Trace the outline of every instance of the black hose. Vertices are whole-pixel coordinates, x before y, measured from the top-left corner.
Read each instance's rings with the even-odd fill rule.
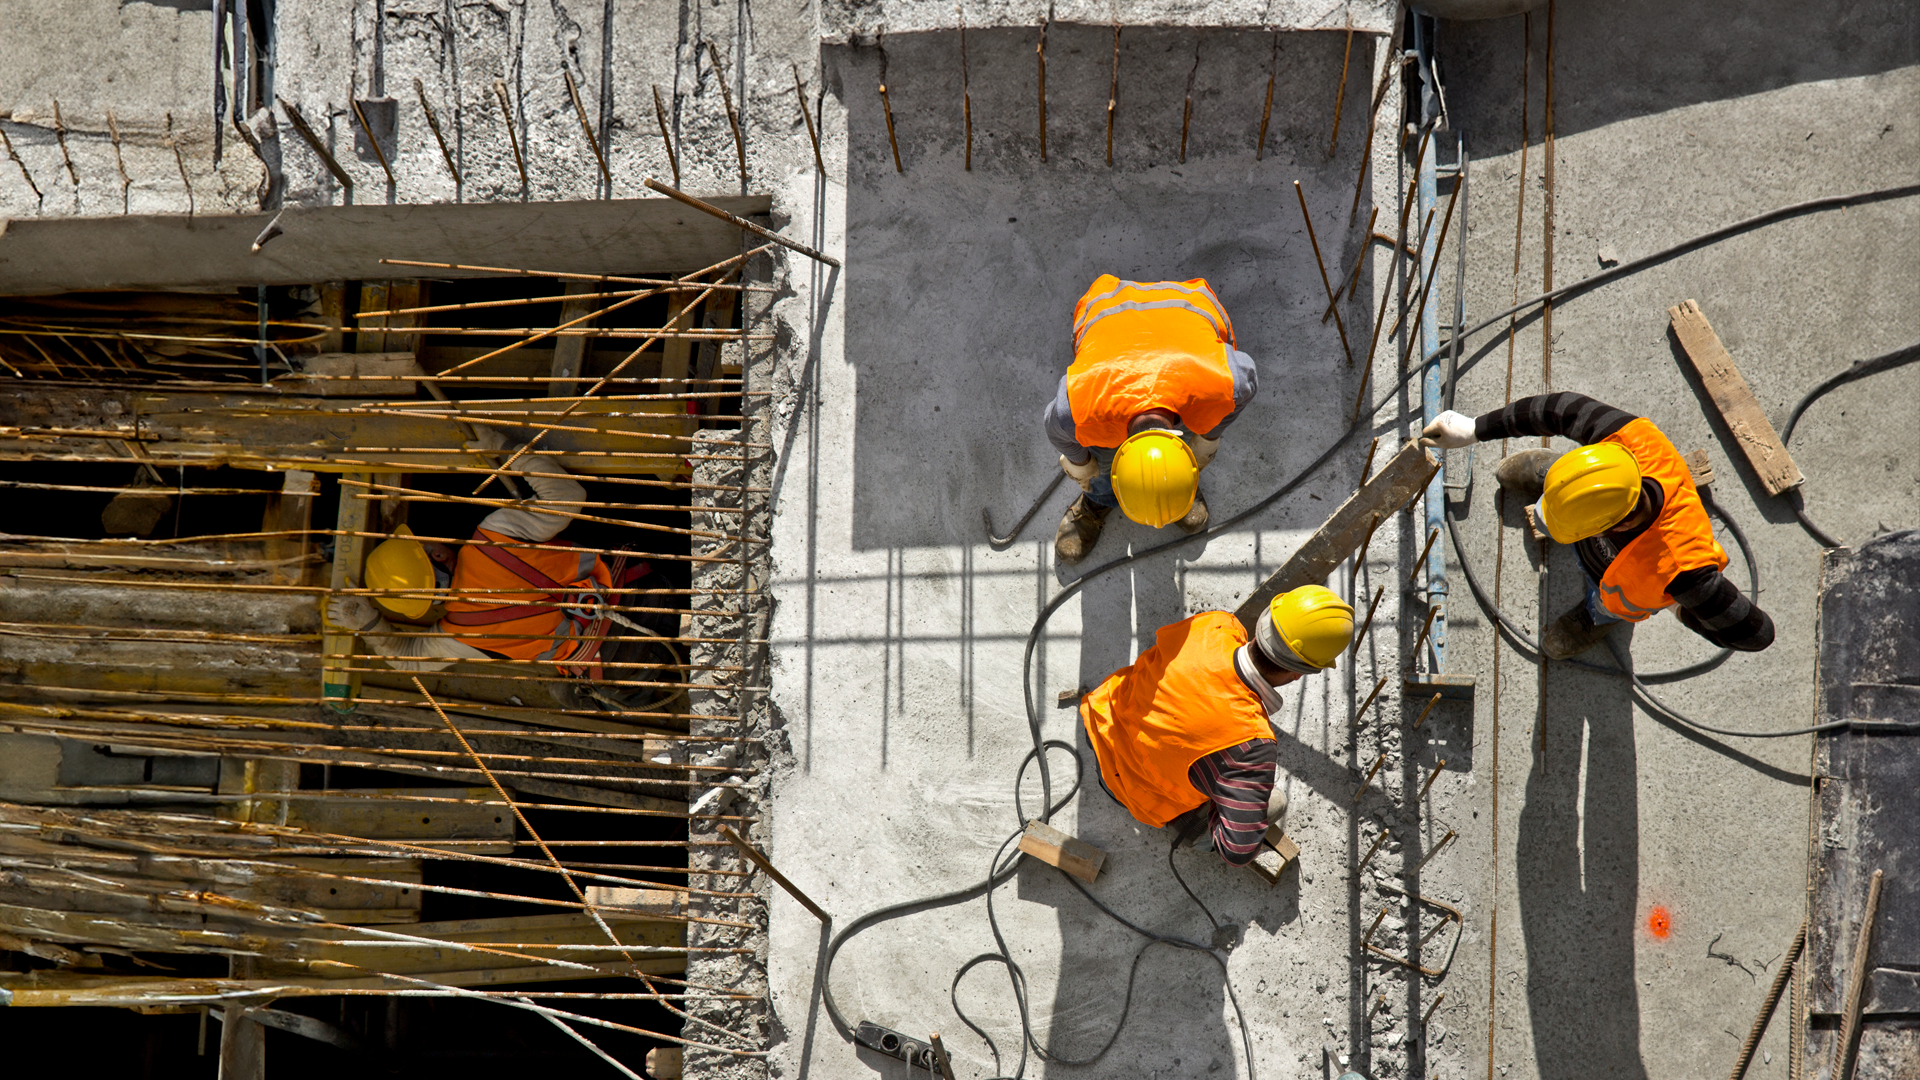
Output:
[[[1024,758],[1016,778],[1015,801],[1019,812],[1019,783],[1029,762],[1038,762],[1042,786],[1041,820],[1046,821],[1077,794],[1079,756],[1076,748],[1057,740],[1043,740],[1032,685],[1033,653],[1051,615],[1091,579],[1156,555],[1217,535],[1272,505],[1319,470],[1419,372],[1442,353],[1438,349],[1417,365],[1408,365],[1389,394],[1357,417],[1354,423],[1305,468],[1252,506],[1198,533],[1174,539],[1103,564],[1074,579],[1040,610],[1025,645],[1022,664],[1023,699],[1034,749]],[[836,1026],[849,1038],[852,1031],[833,999],[830,973],[836,953],[855,934],[882,921],[987,895],[990,927],[1000,951],[976,956],[961,968],[950,993],[956,992],[960,976],[981,963],[999,962],[1008,968],[1020,1011],[1023,1042],[1020,1066],[1009,1080],[1023,1076],[1027,1046],[1042,1050],[1033,1036],[1025,1001],[1025,981],[1004,942],[991,908],[992,891],[1011,877],[1021,861],[1017,853],[1002,865],[1003,855],[1014,836],[1003,843],[986,879],[970,887],[878,909],[860,917],[834,936],[822,961],[823,1003]],[[1804,201],[1751,217],[1525,300],[1457,334],[1462,340],[1528,308],[1581,294],[1618,278],[1741,233],[1802,214],[1920,195],[1920,184]],[[1134,973],[1145,950],[1157,943],[1204,952],[1226,969],[1224,960],[1207,947],[1181,939],[1156,935],[1115,913],[1070,875],[1061,876],[1076,887],[1097,909],[1127,928],[1150,939],[1133,958]],[[1044,752],[1048,746],[1066,749],[1076,760],[1076,779],[1073,787],[1058,803],[1051,800],[1051,772]],[[1575,662],[1580,666],[1625,675],[1661,713],[1703,731],[1732,735],[1748,733],[1721,732],[1685,719],[1656,700],[1633,671]],[[1482,605],[1507,630],[1532,643],[1484,597],[1469,570],[1469,583]],[[1250,1038],[1230,980],[1224,983],[1240,1024],[1250,1075],[1253,1065]],[[1707,668],[1725,659],[1725,651],[1707,661],[1648,678],[1675,678]],[[1130,1004],[1134,974],[1130,973],[1123,1013],[1113,1035],[1091,1060],[1105,1053],[1123,1027]],[[1750,578],[1757,594],[1757,571],[1743,534],[1722,514],[1749,561]],[[1450,516],[1446,515],[1457,552],[1461,547]],[[961,1014],[968,1027],[986,1039],[985,1032]],[[1770,737],[1805,732],[1780,732],[1753,736]],[[1451,339],[1441,350],[1455,347]],[[1805,730],[1824,730],[1829,724]]]
[[[1819,383],[1805,394],[1790,412],[1780,436],[1783,449],[1789,443],[1800,417],[1810,405],[1833,390],[1845,384],[1901,367],[1920,359],[1920,342],[1880,356],[1861,361]],[[1790,496],[1796,519],[1816,542],[1827,548],[1844,546],[1814,522],[1805,511],[1803,495],[1796,488]]]

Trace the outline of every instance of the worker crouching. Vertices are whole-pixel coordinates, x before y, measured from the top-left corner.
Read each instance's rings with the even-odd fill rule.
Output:
[[[1045,433],[1060,455],[1060,468],[1083,489],[1060,523],[1054,544],[1059,562],[1076,563],[1092,550],[1111,510],[1117,507],[1129,518],[1155,528],[1176,524],[1191,534],[1207,527],[1209,512],[1197,478],[1216,455],[1221,434],[1257,392],[1257,376],[1252,359],[1237,349],[1230,320],[1206,280],[1133,283],[1103,274],[1079,300],[1074,313],[1074,358],[1044,416]],[[1193,434],[1191,445],[1179,435],[1181,427]]]
[[[1688,467],[1665,435],[1651,422],[1577,393],[1563,392],[1524,398],[1475,419],[1448,409],[1423,430],[1422,444],[1456,449],[1478,441],[1528,435],[1562,436],[1584,444],[1565,455],[1546,449],[1527,450],[1504,458],[1495,471],[1501,488],[1529,503],[1537,520],[1555,541],[1574,546],[1589,583],[1586,599],[1561,616],[1542,635],[1541,649],[1548,657],[1565,660],[1597,644],[1620,622],[1641,622],[1665,608],[1677,606],[1680,622],[1718,647],[1750,651],[1766,649],[1775,637],[1772,620],[1721,573],[1730,560],[1717,541]]]
[[[1324,587],[1307,585],[1276,598],[1261,616],[1251,637],[1232,613],[1211,610],[1159,629],[1155,642],[1132,665],[1114,673],[1083,699],[1080,712],[1105,790],[1141,822],[1157,828],[1176,823],[1178,837],[1198,836],[1197,847],[1215,849],[1226,862],[1239,866],[1253,861],[1270,826],[1281,824],[1288,801],[1277,782],[1277,745],[1267,716],[1282,708],[1278,688],[1334,665],[1352,641],[1353,609]]]

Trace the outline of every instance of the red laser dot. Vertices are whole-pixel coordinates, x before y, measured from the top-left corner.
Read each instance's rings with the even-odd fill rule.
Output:
[[[1648,919],[1648,928],[1652,935],[1660,939],[1667,939],[1671,932],[1671,915],[1666,907],[1656,906],[1651,909]]]

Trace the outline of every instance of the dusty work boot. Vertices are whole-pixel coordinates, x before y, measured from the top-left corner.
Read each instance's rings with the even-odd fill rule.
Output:
[[[1615,622],[1595,623],[1584,600],[1561,616],[1547,629],[1542,638],[1541,647],[1545,655],[1555,660],[1565,660],[1577,655],[1598,644],[1619,624]]]
[[[1536,502],[1543,494],[1546,474],[1552,464],[1560,455],[1554,451],[1542,448],[1523,451],[1506,456],[1496,465],[1495,476],[1500,486],[1510,494],[1519,498],[1526,504]]]
[[[1196,491],[1194,501],[1187,514],[1176,523],[1187,534],[1197,533],[1205,529],[1209,523],[1210,517],[1208,506],[1203,493]]]
[[[1079,562],[1093,549],[1102,530],[1104,521],[1113,508],[1096,505],[1082,493],[1068,509],[1060,522],[1055,539],[1056,558],[1061,564],[1072,564]]]

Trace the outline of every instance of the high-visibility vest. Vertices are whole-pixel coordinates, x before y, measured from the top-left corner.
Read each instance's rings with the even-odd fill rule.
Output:
[[[1209,801],[1188,777],[1189,768],[1203,756],[1252,740],[1274,737],[1259,695],[1242,680],[1235,668],[1234,651],[1249,640],[1247,631],[1233,614],[1214,610],[1159,629],[1154,643],[1130,666],[1114,673],[1083,699],[1080,713],[1107,789],[1140,821],[1156,828]]]
[[[1067,373],[1067,392],[1078,442],[1087,447],[1116,447],[1126,439],[1131,419],[1150,409],[1171,409],[1189,431],[1204,435],[1234,411],[1234,381],[1228,358],[1235,341],[1232,324],[1206,280],[1137,283],[1102,274],[1077,303],[1074,316],[1075,358]]]
[[[568,635],[570,620],[576,632],[588,624],[588,610],[611,583],[610,572],[597,555],[558,543],[530,546],[505,535],[482,529],[475,533],[476,543],[461,547],[452,576],[443,627],[467,645],[511,658],[562,661],[573,655],[586,639]]]
[[[1607,568],[1597,587],[1605,609],[1624,620],[1642,621],[1675,602],[1666,590],[1673,578],[1685,571],[1709,566],[1723,570],[1730,559],[1716,539],[1688,467],[1669,440],[1648,419],[1637,418],[1603,441],[1621,444],[1632,455],[1643,477],[1657,480],[1665,494],[1662,510],[1651,526],[1622,549]]]

